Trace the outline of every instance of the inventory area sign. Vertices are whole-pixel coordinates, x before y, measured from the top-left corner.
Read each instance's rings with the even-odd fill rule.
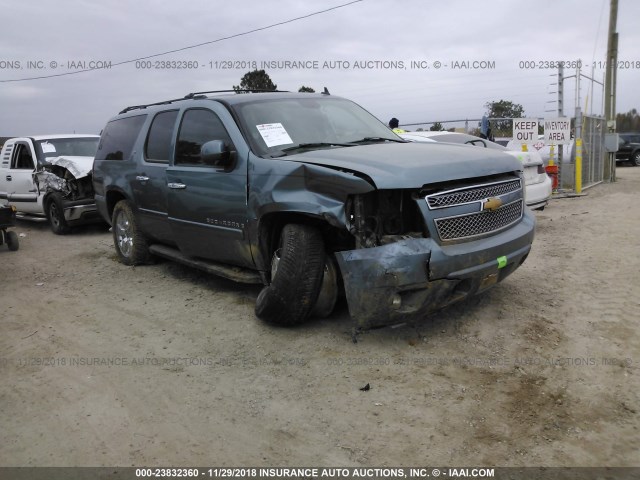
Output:
[[[569,144],[571,140],[571,132],[570,119],[565,117],[560,117],[556,118],[544,119],[544,135],[545,143],[557,145],[564,144]]]
[[[538,120],[534,118],[513,118],[513,139],[517,142],[531,144],[536,142],[538,138]]]

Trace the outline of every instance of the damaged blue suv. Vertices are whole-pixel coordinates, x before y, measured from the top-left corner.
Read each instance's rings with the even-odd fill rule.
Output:
[[[197,92],[183,98],[127,108],[111,119],[103,130],[93,168],[93,181],[99,213],[112,225],[114,244],[119,260],[128,266],[146,263],[155,254],[240,282],[263,284],[254,309],[258,317],[283,325],[299,324],[311,316],[328,316],[344,294],[351,316],[361,328],[413,320],[497,284],[524,263],[534,237],[534,218],[525,205],[521,166],[515,158],[498,151],[454,145],[405,142],[364,109],[349,100],[325,94],[272,92],[268,93]]]

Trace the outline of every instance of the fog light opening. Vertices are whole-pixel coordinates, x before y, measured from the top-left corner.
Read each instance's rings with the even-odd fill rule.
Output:
[[[459,296],[463,297],[468,295],[471,291],[472,287],[472,283],[470,279],[464,279],[459,282],[455,287],[453,291],[453,295],[457,297],[458,296]]]

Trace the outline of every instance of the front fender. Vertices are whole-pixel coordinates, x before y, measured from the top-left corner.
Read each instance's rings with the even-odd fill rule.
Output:
[[[275,212],[299,212],[333,219],[336,226],[345,224],[344,205],[349,195],[365,193],[374,190],[375,186],[352,172],[317,165],[269,159],[255,158],[249,169],[249,194],[248,203],[250,215],[254,220],[259,220],[263,215]]]
[[[282,214],[292,218],[307,217],[313,222],[325,222],[333,227],[346,230],[345,204],[349,195],[365,193],[376,189],[371,183],[353,173],[316,165],[270,159],[255,158],[250,164],[248,178],[249,184],[248,207],[249,218],[248,226],[254,260],[259,268],[263,268],[260,252],[260,243],[264,244],[264,230],[261,226],[263,219],[271,218],[276,214]]]

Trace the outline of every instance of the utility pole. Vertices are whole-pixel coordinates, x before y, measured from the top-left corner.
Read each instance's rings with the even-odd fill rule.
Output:
[[[564,118],[564,73],[563,62],[560,62],[558,69],[557,94],[558,94],[557,107],[557,114],[559,118]],[[558,160],[557,165],[558,171],[557,173],[559,188],[562,189],[562,173],[563,155],[564,145],[558,145],[558,149],[557,156]]]
[[[582,191],[582,121],[583,123],[582,114],[582,110],[580,106],[580,96],[581,88],[580,84],[581,76],[581,66],[579,63],[576,72],[576,92],[575,115],[575,148],[574,183],[574,192],[579,195]]]
[[[607,123],[607,131],[613,134],[616,130],[616,95],[617,73],[618,39],[618,33],[616,33],[618,5],[618,0],[610,0],[610,11],[608,37],[605,80],[605,116]],[[608,158],[604,165],[604,179],[612,182],[616,182],[616,170],[615,153],[608,153]]]

